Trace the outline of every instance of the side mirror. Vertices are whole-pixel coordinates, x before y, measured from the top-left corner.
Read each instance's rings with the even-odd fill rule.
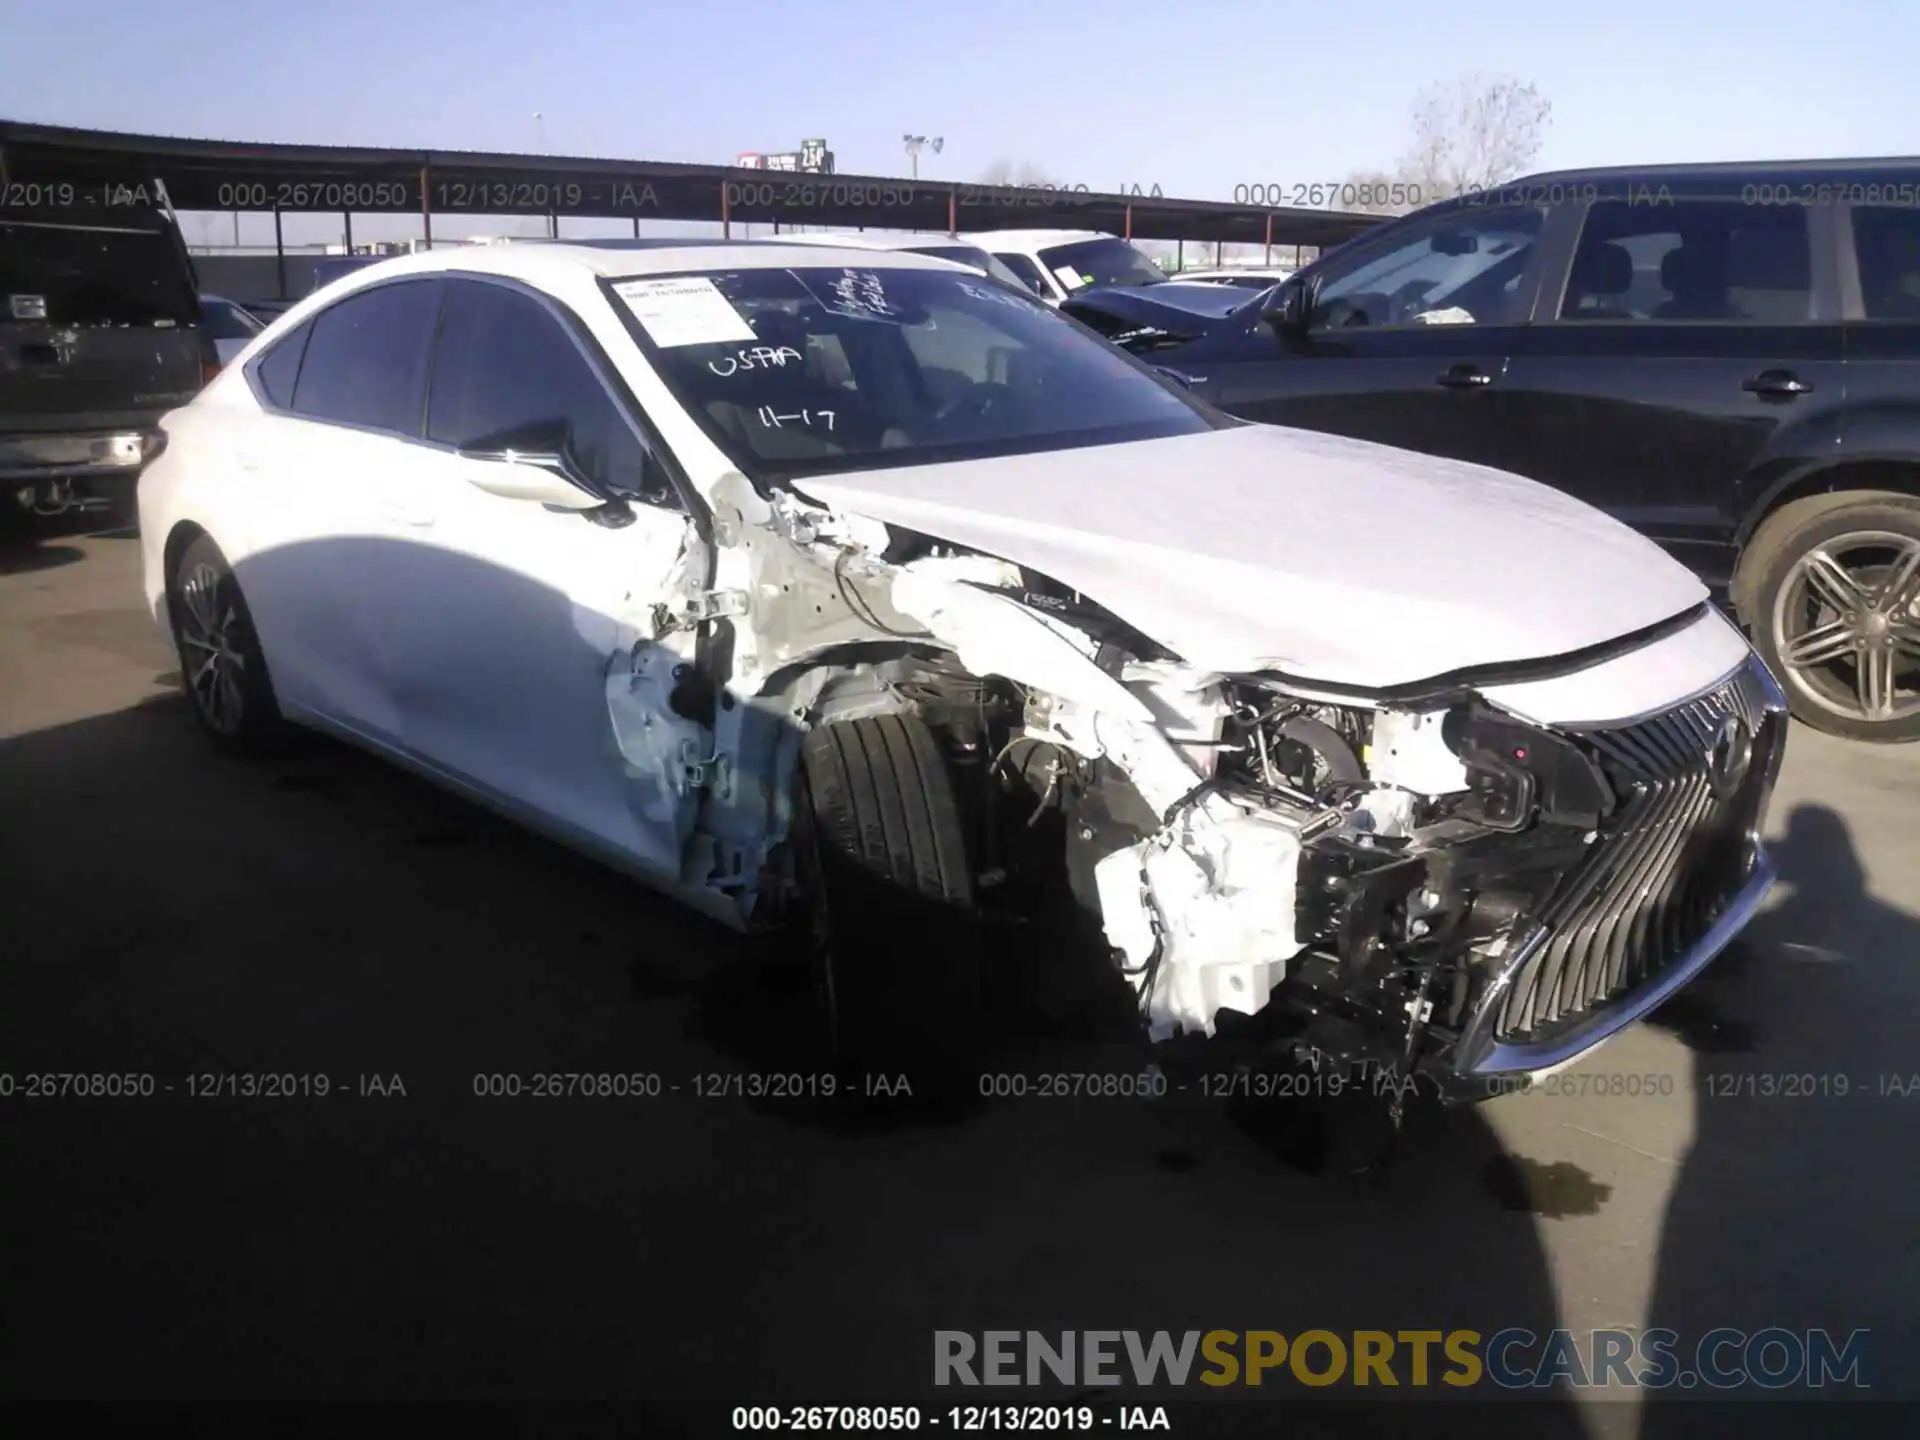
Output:
[[[1262,318],[1280,336],[1302,336],[1308,331],[1312,309],[1312,287],[1305,279],[1291,278],[1278,286],[1269,301]]]
[[[467,478],[480,489],[503,498],[529,501],[560,509],[583,511],[600,508],[605,502],[572,478],[573,468],[563,453],[507,450],[459,450],[460,459],[470,462]]]

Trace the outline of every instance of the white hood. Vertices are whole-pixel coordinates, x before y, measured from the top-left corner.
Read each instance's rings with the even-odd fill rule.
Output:
[[[794,482],[799,490],[832,507],[1001,557],[1069,586],[1197,667],[1229,673],[1270,669],[1335,684],[1380,689],[1465,668],[1555,657],[1664,621],[1708,598],[1705,586],[1657,546],[1595,509],[1510,473],[1371,443],[1277,427],[1250,425],[1162,440],[831,476]]]

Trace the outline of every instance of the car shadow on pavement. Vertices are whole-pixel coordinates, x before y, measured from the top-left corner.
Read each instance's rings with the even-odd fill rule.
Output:
[[[1920,1189],[1920,1058],[1913,1041],[1920,1010],[1920,919],[1873,896],[1845,819],[1824,805],[1802,804],[1789,815],[1784,836],[1772,845],[1785,898],[1753,919],[1735,948],[1654,1019],[1696,1050],[1694,1140],[1672,1192],[1662,1233],[1647,1325],[1676,1332],[1684,1369],[1700,1339],[1725,1326],[1749,1334],[1776,1327],[1797,1336],[1823,1328],[1842,1352],[1852,1331],[1868,1330],[1859,1376],[1867,1390],[1834,1376],[1822,1388],[1742,1386],[1717,1392],[1707,1378],[1648,1392],[1640,1435],[1646,1440],[1725,1434],[1802,1433],[1815,1420],[1806,1409],[1740,1404],[1703,1411],[1704,1399],[1920,1399],[1913,1357],[1920,1348],[1920,1325],[1912,1299],[1920,1273],[1920,1238],[1911,1197]],[[1737,1343],[1717,1353],[1720,1375],[1748,1363]],[[1789,1375],[1793,1356],[1778,1349],[1761,1363]]]
[[[1504,1151],[1478,1110],[1424,1115],[1384,1185],[1346,1186],[1269,1138],[1294,1122],[1278,1109],[1261,1125],[1206,1097],[998,1097],[958,1124],[844,1130],[786,1118],[726,1092],[698,1094],[694,1077],[743,1065],[722,1041],[750,963],[734,937],[594,864],[326,740],[267,765],[212,754],[178,696],[0,741],[0,861],[15,897],[0,992],[0,1043],[10,1072],[147,1074],[164,1090],[142,1099],[19,1104],[10,1112],[0,1312],[12,1394],[252,1398],[264,1388],[362,1398],[608,1397],[683,1433],[714,1433],[733,1405],[849,1396],[936,1404],[1068,1399],[1066,1392],[933,1389],[935,1329],[1334,1330],[1555,1328],[1557,1299],[1535,1218],[1490,1196],[1482,1174]],[[503,1096],[498,1080],[560,1073],[658,1078],[660,1090],[621,1098]],[[1456,1404],[1387,1405],[1385,1434],[1492,1432]],[[1263,1388],[1202,1395],[1276,1414],[1332,1394],[1270,1372]],[[1493,1406],[1530,1437],[1584,1434],[1573,1406]],[[272,1073],[296,1088],[280,1095],[185,1094],[188,1077]],[[1090,1064],[1085,1037],[1035,1038],[1025,1072]],[[1436,1354],[1429,1388],[1400,1398],[1456,1401]]]

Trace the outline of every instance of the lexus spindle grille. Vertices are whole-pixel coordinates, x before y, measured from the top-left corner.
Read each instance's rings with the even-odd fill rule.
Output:
[[[1753,868],[1752,832],[1757,826],[1784,739],[1785,716],[1769,698],[1778,689],[1756,660],[1715,691],[1629,726],[1573,732],[1608,777],[1620,802],[1581,862],[1560,884],[1535,916],[1547,937],[1522,960],[1505,989],[1494,1031],[1500,1043],[1530,1044],[1551,1040],[1683,957],[1735,895]]]

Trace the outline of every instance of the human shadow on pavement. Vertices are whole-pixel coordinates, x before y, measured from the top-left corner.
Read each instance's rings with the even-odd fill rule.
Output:
[[[1667,1025],[1696,1049],[1694,1141],[1674,1186],[1663,1227],[1648,1325],[1675,1331],[1681,1368],[1691,1370],[1695,1346],[1716,1329],[1825,1331],[1842,1354],[1851,1332],[1867,1330],[1859,1387],[1836,1376],[1820,1387],[1714,1386],[1703,1379],[1648,1392],[1640,1433],[1644,1440],[1724,1434],[1795,1434],[1874,1416],[1741,1401],[1920,1398],[1920,1315],[1913,1302],[1920,1241],[1912,1198],[1920,1187],[1920,1077],[1913,1036],[1920,1011],[1920,920],[1873,896],[1846,821],[1830,807],[1803,803],[1772,848],[1785,898],[1752,920],[1738,945],[1653,1023]],[[1711,1357],[1720,1376],[1754,1363],[1791,1370],[1787,1351],[1748,1360],[1737,1343]]]

